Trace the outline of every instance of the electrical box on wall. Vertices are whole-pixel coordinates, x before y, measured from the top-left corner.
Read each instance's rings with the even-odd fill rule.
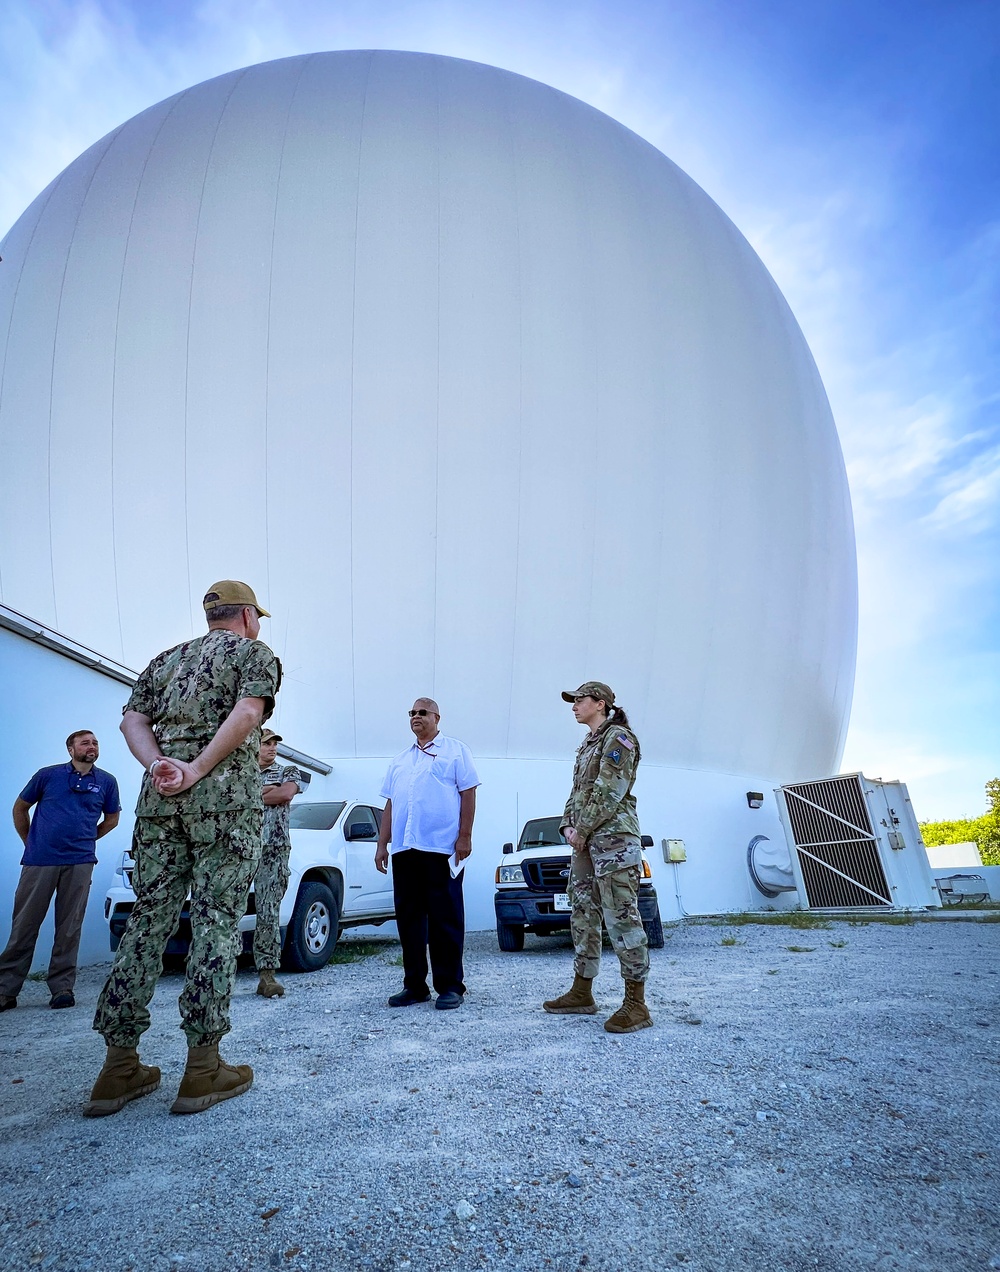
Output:
[[[679,863],[687,861],[685,842],[681,839],[663,839],[661,843],[663,859],[665,863]]]

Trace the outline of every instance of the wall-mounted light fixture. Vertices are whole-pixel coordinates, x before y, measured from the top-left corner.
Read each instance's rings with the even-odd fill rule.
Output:
[[[762,805],[764,800],[764,796],[762,792],[747,791],[746,796],[749,808],[754,809],[759,809]]]

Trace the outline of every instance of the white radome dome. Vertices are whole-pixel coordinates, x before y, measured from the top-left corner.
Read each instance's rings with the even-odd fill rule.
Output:
[[[415,693],[433,693],[448,709],[446,724],[484,758],[567,758],[567,713],[557,694],[595,676],[612,684],[641,738],[646,764],[785,779],[829,773],[838,763],[850,705],[856,636],[856,572],[849,496],[836,431],[815,365],[788,307],[755,253],[709,197],[656,149],[600,112],[540,83],[477,63],[404,52],[332,52],[284,59],[223,75],[151,107],[87,150],[38,197],[0,245],[0,330],[5,333],[0,400],[0,600],[132,666],[203,627],[199,597],[215,577],[245,577],[274,616],[262,633],[282,656],[286,675],[278,722],[317,755],[387,756],[406,742],[400,714]]]

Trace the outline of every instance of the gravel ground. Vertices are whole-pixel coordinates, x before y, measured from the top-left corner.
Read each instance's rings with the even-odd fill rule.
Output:
[[[225,1056],[256,1067],[251,1093],[190,1118],[168,1116],[184,1060],[175,1004],[180,977],[163,978],[141,1054],[164,1069],[162,1089],[104,1120],[79,1115],[104,1054],[89,1021],[107,967],[81,972],[76,1010],[51,1012],[44,983],[28,982],[16,1010],[0,1017],[0,1265],[4,1269],[230,1272],[246,1269],[507,1269],[599,1270],[683,1268],[717,1272],[960,1271],[1000,1267],[997,961],[1000,925],[959,922],[856,926],[840,922],[825,930],[694,925],[668,930],[665,948],[655,952],[648,996],[657,1027],[620,1038],[605,1034],[599,1017],[549,1017],[538,1002],[569,985],[571,953],[567,937],[529,938],[523,954],[500,954],[489,932],[467,940],[467,1002],[459,1011],[387,1010],[384,998],[399,987],[398,945],[382,939],[369,957],[306,976],[287,976],[284,1000],[257,999],[253,973],[240,972]],[[607,949],[597,997],[609,1013],[621,1000],[616,961]]]

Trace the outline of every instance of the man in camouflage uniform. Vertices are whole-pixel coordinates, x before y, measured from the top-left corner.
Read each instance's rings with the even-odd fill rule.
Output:
[[[259,973],[258,995],[269,998],[282,996],[285,988],[274,978],[280,963],[281,948],[279,909],[289,881],[290,827],[290,803],[304,785],[302,775],[295,766],[277,764],[277,747],[282,738],[269,729],[263,729],[258,759],[264,806],[264,813],[261,860],[254,879],[256,925],[253,946],[255,963]]]
[[[603,920],[620,963],[626,989],[623,1005],[604,1024],[611,1033],[629,1033],[653,1025],[644,996],[649,967],[647,940],[637,905],[642,856],[640,832],[632,790],[641,749],[622,709],[614,707],[614,693],[602,682],[587,682],[573,692],[563,692],[562,699],[573,704],[574,717],[590,730],[577,752],[572,790],[559,828],[573,849],[568,892],[572,908],[571,929],[575,952],[573,989],[543,1004],[546,1011],[558,1014],[594,1014],[598,1009],[591,990],[600,964]]]
[[[134,887],[137,899],[98,1004],[93,1027],[106,1039],[108,1055],[84,1112],[90,1117],[115,1113],[129,1101],[157,1089],[161,1071],[140,1063],[136,1047],[150,1021],[148,1006],[161,972],[163,951],[188,895],[192,934],[185,984],[179,1003],[189,1048],[187,1065],[172,1113],[194,1113],[247,1090],[253,1081],[250,1066],[228,1066],[218,1055],[219,1040],[230,1028],[228,1010],[241,938],[238,926],[260,857],[263,811],[257,754],[260,722],[272,713],[281,671],[272,650],[257,640],[260,616],[268,616],[246,584],[229,580],[214,584],[203,598],[209,632],[162,653],[143,671],[124,710],[121,728],[131,751],[146,770],[136,810]]]

